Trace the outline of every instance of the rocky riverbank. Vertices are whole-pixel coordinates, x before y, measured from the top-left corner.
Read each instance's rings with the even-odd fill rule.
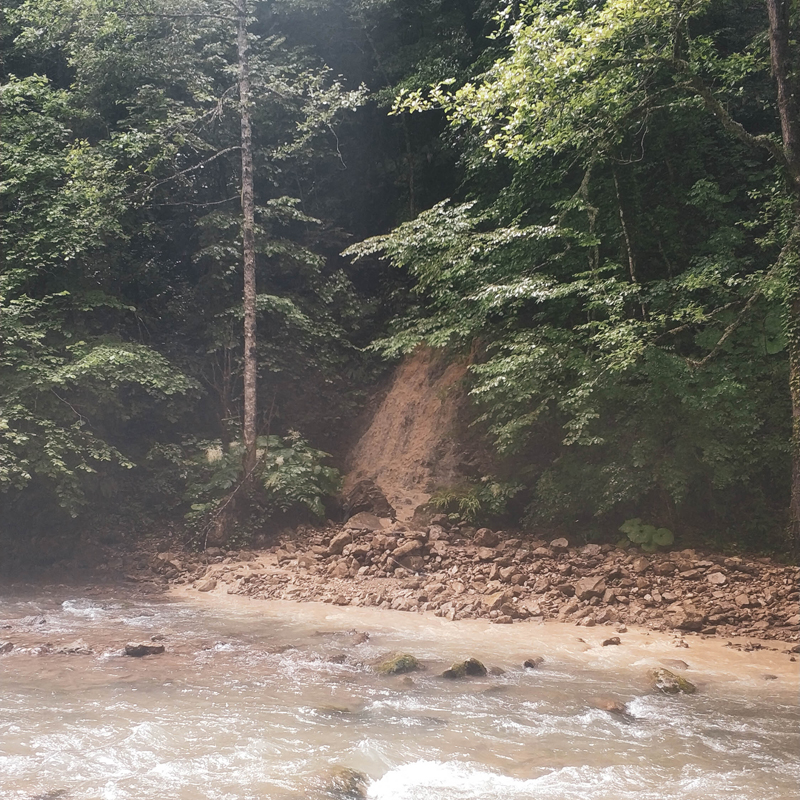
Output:
[[[148,567],[155,575],[134,575],[131,579],[190,586],[201,592],[213,591],[264,598],[387,608],[411,612],[429,612],[449,620],[483,618],[497,624],[512,624],[528,620],[556,619],[583,627],[605,625],[617,629],[630,625],[710,636],[747,637],[796,643],[800,640],[799,567],[781,565],[768,558],[729,557],[687,550],[650,554],[598,544],[575,545],[563,537],[551,540],[514,536],[498,531],[449,526],[441,515],[419,530],[362,512],[343,525],[287,531],[276,544],[262,551],[236,551],[211,548],[202,553],[164,551],[150,557]]]

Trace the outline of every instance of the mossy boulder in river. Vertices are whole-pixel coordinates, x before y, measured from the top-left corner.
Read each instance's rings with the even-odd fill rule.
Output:
[[[676,694],[680,693],[691,694],[696,693],[696,686],[684,678],[664,668],[659,668],[653,671],[652,675],[655,682],[655,688],[666,694]]]
[[[456,662],[447,670],[442,673],[442,677],[449,679],[460,679],[468,676],[483,677],[487,676],[487,669],[481,662],[474,658],[470,658],[462,662]]]
[[[365,774],[353,769],[342,767],[336,767],[332,769],[326,792],[327,796],[339,800],[364,800],[367,796],[367,786],[368,780]]]
[[[415,671],[420,668],[420,663],[413,655],[407,654],[398,654],[393,657],[383,662],[376,667],[376,671],[385,675],[399,675]]]

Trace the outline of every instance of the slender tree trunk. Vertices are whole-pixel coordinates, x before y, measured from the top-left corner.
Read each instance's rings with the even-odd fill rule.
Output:
[[[248,475],[256,465],[257,401],[256,305],[254,210],[252,131],[250,113],[250,98],[251,94],[247,26],[247,0],[237,0],[238,28],[239,90],[241,125],[241,191],[244,289],[243,296],[244,322],[244,357],[243,380],[244,407],[243,434],[245,452],[243,463],[244,474]]]
[[[636,272],[636,268],[632,244],[623,210],[622,199],[616,169],[612,169],[612,173],[616,196],[618,204],[618,213],[626,247],[630,277],[633,284],[639,284]]]
[[[401,117],[403,127],[408,171],[409,211],[410,219],[416,218],[416,198],[414,158],[411,139],[410,127],[407,114],[403,114]]]
[[[788,325],[790,376],[790,387],[792,403],[793,424],[792,433],[792,478],[790,512],[790,531],[793,543],[795,557],[800,559],[800,296],[796,296],[790,307],[789,313],[791,318]]]

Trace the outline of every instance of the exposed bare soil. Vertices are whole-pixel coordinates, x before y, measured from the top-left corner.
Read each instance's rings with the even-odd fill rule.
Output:
[[[469,365],[469,358],[454,362],[447,362],[441,354],[429,348],[420,348],[415,354],[405,359],[398,367],[388,393],[377,410],[369,426],[350,454],[349,471],[345,480],[345,494],[359,481],[366,479],[376,481],[396,511],[398,520],[410,521],[416,507],[426,502],[438,486],[453,484],[460,479],[458,447],[455,434],[460,406],[464,399],[462,384]]]

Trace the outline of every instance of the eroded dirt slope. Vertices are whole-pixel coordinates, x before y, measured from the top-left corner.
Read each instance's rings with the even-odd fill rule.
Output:
[[[349,459],[349,469],[345,482],[345,494],[359,481],[369,479],[376,482],[395,509],[399,520],[409,521],[416,507],[426,502],[437,486],[453,484],[459,480],[459,450],[455,435],[459,411],[464,403],[463,381],[469,365],[469,357],[451,363],[431,348],[421,348],[399,364],[387,395],[375,414],[369,427],[353,449]]]

